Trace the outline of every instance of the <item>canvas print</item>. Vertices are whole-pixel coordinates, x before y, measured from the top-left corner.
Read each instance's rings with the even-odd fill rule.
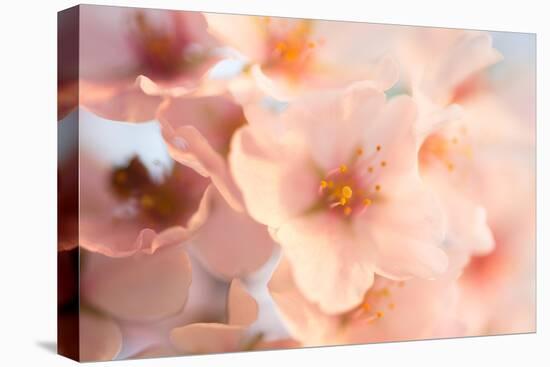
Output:
[[[58,349],[60,354],[81,361],[92,361],[357,344],[535,332],[535,302],[535,34],[273,17],[83,5],[59,12],[58,33]]]

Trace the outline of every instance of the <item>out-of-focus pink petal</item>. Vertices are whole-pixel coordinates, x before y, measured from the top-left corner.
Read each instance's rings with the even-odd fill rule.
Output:
[[[443,206],[448,225],[448,232],[446,238],[447,245],[460,247],[470,254],[479,255],[487,254],[494,249],[494,239],[491,231],[488,225],[486,210],[481,205],[474,202],[472,197],[468,197],[464,186],[455,187],[456,182],[449,175],[455,174],[445,168],[435,167],[428,171],[424,171],[423,178],[437,194]]]
[[[260,341],[255,345],[254,350],[272,350],[289,349],[293,349],[302,347],[302,344],[295,340],[291,339],[277,339],[275,340]]]
[[[82,267],[81,290],[84,299],[92,305],[120,319],[138,321],[154,321],[174,314],[183,308],[187,300],[188,289],[191,283],[191,265],[187,255],[181,247],[171,247],[160,250],[151,255],[140,253],[124,258],[110,258],[98,254],[86,253],[86,259]]]
[[[158,107],[162,100],[160,97],[147,95],[130,79],[125,81],[115,82],[108,84],[102,84],[84,81],[80,81],[80,104],[88,110],[97,115],[111,120],[133,122],[144,122],[152,120]]]
[[[245,213],[235,211],[228,205],[218,192],[214,192],[209,203],[210,207],[208,219],[204,223],[201,228],[194,236],[191,241],[191,247],[197,256],[210,272],[226,279],[245,276],[259,269],[271,256],[275,244],[269,234],[266,226],[255,221]]]
[[[308,301],[297,287],[292,275],[292,270],[287,259],[283,258],[281,260],[268,284],[270,293],[291,335],[306,346],[313,346],[326,345],[330,338],[337,339],[337,330],[340,323],[337,316],[333,316],[322,312],[317,305]]]
[[[191,208],[193,204],[198,206],[184,217],[181,224],[155,229],[151,228],[134,217],[127,218],[118,214],[121,204],[113,194],[109,170],[88,158],[81,158],[81,170],[79,240],[81,248],[113,257],[119,257],[130,256],[137,252],[142,251],[150,254],[162,247],[181,243],[190,237],[204,222],[208,216],[210,195],[212,190],[207,188],[204,192],[196,191],[195,203],[189,202],[184,203]],[[199,175],[196,188],[188,183],[188,192],[202,188]],[[196,175],[190,169],[185,175]]]
[[[173,329],[169,336],[176,349],[183,353],[190,354],[206,354],[215,353],[234,352],[240,350],[245,333],[245,329],[241,326],[229,325],[213,323],[199,323]]]
[[[451,264],[445,275],[436,280],[422,280],[418,279],[401,282],[397,282],[377,277],[373,285],[366,293],[361,305],[345,313],[331,315],[323,312],[318,306],[308,301],[297,288],[291,274],[291,269],[287,260],[283,258],[269,283],[269,289],[278,309],[286,323],[292,337],[306,346],[311,346],[418,339],[438,336],[451,325],[456,325],[457,319],[456,306],[457,296],[456,279],[467,260],[458,253],[449,253]]]
[[[195,127],[204,137],[216,152],[224,157],[228,154],[231,138],[235,130],[247,123],[241,107],[232,101],[230,95],[224,94],[225,95],[199,98],[180,98],[172,99],[163,104],[157,115],[158,119],[161,123],[163,130],[168,130],[167,135],[171,132],[177,132],[180,127],[191,126]],[[189,155],[194,152],[188,151]]]
[[[337,313],[346,311],[360,303],[366,290],[371,286],[374,278],[374,255],[372,249],[359,243],[350,231],[348,225],[335,218],[328,213],[322,213],[294,219],[282,225],[275,235],[292,266],[294,276],[297,286],[308,299],[319,306],[325,313]]]
[[[225,160],[221,155],[214,150],[202,134],[193,126],[182,126],[174,130],[163,128],[162,133],[164,138],[167,143],[170,154],[177,161],[192,168],[202,175],[211,178],[212,182],[231,206],[236,210],[242,211],[241,195],[232,178],[229,169]]]
[[[91,111],[107,119],[132,122],[148,121],[154,118],[155,112],[162,100],[162,96],[178,93],[182,94],[197,87],[202,77],[218,58],[212,50],[217,43],[206,31],[206,21],[201,13],[145,9],[93,7],[82,6],[81,10],[80,75],[80,104]],[[138,76],[142,76],[151,82],[147,84]]]
[[[165,345],[159,345],[155,345],[151,346],[136,354],[131,357],[137,359],[146,358],[154,358],[174,356],[178,354],[174,349]]]
[[[488,33],[482,32],[464,32],[452,45],[447,51],[439,62],[435,70],[430,71],[431,77],[423,82],[422,89],[436,100],[446,102],[452,94],[455,88],[473,74],[499,61],[503,57],[500,53],[492,47],[492,38]]]
[[[240,280],[232,280],[229,290],[227,308],[228,306],[228,324],[233,325],[248,326],[257,320],[258,312],[258,305],[256,301],[245,289]]]
[[[107,317],[103,316],[87,311],[81,311],[79,316],[80,344],[79,352],[80,354],[79,358],[81,362],[109,361],[114,359],[118,354],[122,347],[122,335],[120,329],[114,321]]]
[[[389,51],[394,32],[387,26],[357,23],[347,24],[316,20],[264,17],[258,17],[208,14],[207,17],[209,25],[209,31],[221,40],[243,53],[249,60],[252,66],[251,74],[260,88],[267,94],[281,100],[292,100],[303,92],[312,91],[324,88],[341,87],[356,80],[369,80],[383,90],[390,88],[398,80],[398,67],[392,58],[386,56]],[[359,47],[354,43],[350,43],[349,39],[359,39],[370,47]]]
[[[208,31],[224,43],[236,49],[252,60],[261,60],[264,55],[265,27],[265,18],[245,15],[211,14],[204,14],[208,24]]]

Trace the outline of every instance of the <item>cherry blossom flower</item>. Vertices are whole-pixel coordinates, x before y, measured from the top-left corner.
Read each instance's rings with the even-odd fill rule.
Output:
[[[483,161],[485,174],[480,182],[479,195],[484,197],[482,201],[487,209],[489,225],[495,237],[495,246],[492,252],[483,256],[474,256],[466,269],[460,283],[462,292],[461,302],[462,318],[466,323],[468,335],[499,334],[530,332],[535,331],[536,290],[533,282],[536,267],[535,250],[536,238],[535,221],[536,211],[535,182],[533,162],[524,154],[519,155],[508,152],[499,151],[484,156]],[[506,201],[510,196],[518,199],[511,202]]]
[[[101,162],[96,162],[90,157],[83,157],[80,162],[80,213],[79,242],[81,247],[90,251],[114,257],[130,256],[137,252],[153,253],[160,247],[181,243],[188,239],[204,222],[208,214],[207,200],[213,189],[209,189],[207,180],[188,168],[176,164],[160,181],[154,180],[138,157],[134,157],[126,164],[119,166],[110,166]]]
[[[209,31],[223,43],[235,49],[243,55],[249,65],[242,70],[250,74],[261,89],[268,94],[283,100],[295,97],[304,91],[327,87],[342,86],[356,80],[371,80],[384,90],[390,87],[397,81],[398,73],[395,63],[386,54],[388,44],[386,40],[391,32],[389,28],[379,25],[359,23],[341,23],[316,20],[216,14],[206,14]],[[361,47],[351,40],[360,40],[360,44],[369,47]]]
[[[98,6],[91,7],[85,5],[81,7],[80,78],[80,104],[100,116],[113,120],[137,122],[151,120],[162,100],[162,96],[146,89],[152,83],[166,88],[177,87],[181,94],[195,88],[203,75],[217,58],[213,50],[217,43],[206,33],[206,23],[202,14],[194,12],[104,7]],[[144,89],[150,93],[144,93]]]
[[[468,253],[478,255],[490,253],[494,246],[494,238],[487,224],[487,213],[476,197],[475,157],[476,143],[468,132],[472,124],[483,125],[485,121],[466,121],[468,113],[464,103],[478,94],[486,88],[482,71],[487,67],[500,60],[501,56],[492,46],[490,34],[483,32],[456,30],[441,30],[421,29],[416,31],[410,31],[403,43],[410,46],[407,55],[414,61],[408,70],[413,94],[419,103],[420,113],[418,125],[420,166],[423,179],[438,196],[444,208],[448,223],[447,245],[461,246]],[[458,56],[464,61],[458,62]],[[425,44],[425,39],[431,40]]]
[[[339,313],[358,306],[373,283],[375,272],[393,279],[414,277],[431,278],[447,269],[447,256],[439,247],[445,235],[444,217],[437,202],[421,181],[417,168],[416,139],[413,129],[416,118],[416,107],[411,98],[402,96],[386,101],[384,95],[367,83],[358,83],[347,88],[313,93],[296,100],[282,113],[274,115],[258,105],[247,106],[244,111],[250,123],[236,132],[233,138],[230,162],[233,175],[242,192],[247,209],[254,219],[269,226],[275,239],[279,242],[292,267],[297,286],[306,298],[328,313]]]
[[[478,147],[475,158],[476,180],[476,198],[486,208],[488,224],[495,238],[494,250],[488,254],[473,257],[461,280],[462,295],[461,300],[462,317],[466,322],[468,335],[512,333],[519,332],[532,332],[535,328],[535,293],[534,284],[536,231],[535,150],[535,139],[528,114],[517,115],[510,112],[517,106],[510,106],[508,101],[499,97],[496,92],[488,91],[467,103],[469,132]],[[508,200],[511,196],[516,200]]]
[[[282,259],[269,283],[269,290],[287,326],[292,337],[306,346],[315,346],[409,340],[462,335],[463,329],[458,317],[457,303],[458,289],[457,279],[467,259],[457,252],[450,253],[451,265],[444,275],[435,280],[412,279],[405,281],[396,281],[377,276],[372,287],[366,292],[360,304],[347,312],[336,314],[327,314],[316,305],[307,300],[298,288],[293,278],[290,264],[286,258]]]

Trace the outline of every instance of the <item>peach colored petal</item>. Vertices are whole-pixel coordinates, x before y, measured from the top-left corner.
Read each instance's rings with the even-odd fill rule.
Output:
[[[173,348],[163,345],[153,345],[138,353],[132,356],[132,358],[140,359],[143,358],[156,358],[163,357],[176,356],[177,352]]]
[[[146,226],[138,220],[132,218],[118,217],[117,210],[120,206],[119,201],[114,197],[110,183],[109,171],[99,163],[92,160],[88,157],[81,157],[80,213],[79,224],[80,246],[87,250],[113,257],[119,257],[130,256],[140,251],[151,254],[161,247],[179,244],[191,237],[207,218],[209,210],[209,198],[212,194],[208,187],[198,198],[196,210],[180,225],[170,226],[157,231]],[[193,175],[193,171],[188,172]]]
[[[230,285],[227,304],[228,310],[228,324],[231,325],[248,326],[257,320],[258,313],[258,305],[256,301],[245,289],[241,281],[237,280],[233,280]]]
[[[231,100],[230,96],[226,94],[221,94],[223,95],[198,98],[175,98],[165,102],[158,111],[157,116],[163,130],[167,130],[167,134],[176,132],[180,127],[191,126],[195,127],[205,138],[216,152],[224,157],[228,154],[231,137],[235,130],[246,123],[241,107]],[[188,155],[192,155],[193,151],[188,151]]]
[[[298,289],[292,275],[292,270],[287,259],[283,258],[280,262],[268,284],[269,291],[291,335],[305,346],[315,346],[326,345],[328,340],[335,341],[338,329],[340,323],[337,316],[329,315],[321,311],[317,305],[308,301]]]
[[[435,69],[430,71],[431,77],[425,81],[422,87],[426,92],[436,100],[447,100],[453,92],[455,88],[473,74],[499,61],[503,57],[497,50],[492,47],[492,38],[488,33],[482,32],[464,32],[452,45],[439,62]]]
[[[306,216],[292,220],[282,225],[275,235],[292,267],[295,280],[298,287],[308,300],[319,305],[325,313],[337,313],[346,311],[360,303],[366,290],[371,286],[374,278],[374,257],[373,250],[356,240],[346,224],[333,217],[329,213]]]
[[[378,273],[391,278],[400,279],[412,276],[430,278],[445,271],[447,267],[447,258],[443,250],[438,246],[443,242],[446,232],[446,222],[444,214],[439,203],[431,192],[425,188],[417,176],[404,179],[409,185],[380,204],[375,204],[359,218],[354,223],[354,228],[363,240],[371,242],[376,249],[377,263],[376,269]]]
[[[278,339],[276,340],[260,341],[255,345],[254,350],[271,350],[290,349],[294,349],[302,347],[303,345],[297,341],[292,339]]]
[[[120,319],[139,321],[153,321],[176,313],[183,308],[187,300],[187,294],[191,281],[191,265],[185,252],[179,247],[171,247],[160,250],[151,255],[140,253],[124,258],[110,258],[91,253],[86,253],[86,261],[82,269],[81,289],[84,299],[91,304]]]
[[[267,227],[255,221],[246,214],[234,211],[216,191],[209,202],[210,207],[208,218],[190,241],[194,253],[211,273],[226,279],[245,276],[259,269],[271,256],[275,244],[267,232]]]
[[[373,286],[366,293],[362,305],[346,313],[333,315],[324,313],[318,306],[308,301],[298,289],[291,275],[291,269],[287,260],[283,258],[274,273],[269,285],[270,292],[292,336],[305,346],[313,346],[418,339],[438,336],[443,325],[455,324],[457,319],[456,306],[457,297],[456,278],[464,266],[466,260],[458,254],[448,253],[452,263],[446,275],[436,280],[411,280],[404,282],[392,282],[377,276]]]
[[[307,148],[318,168],[327,171],[339,166],[350,159],[356,151],[357,147],[365,140],[371,145],[385,129],[375,128],[373,123],[371,126],[368,122],[374,122],[384,105],[385,98],[383,93],[374,88],[370,82],[355,83],[347,88],[310,94],[292,103],[288,109],[282,113],[281,117],[285,122],[285,127],[298,134],[299,138]],[[327,143],[327,136],[331,136],[331,142]],[[395,113],[400,114],[400,110]]]
[[[240,350],[245,333],[245,329],[240,326],[211,323],[199,323],[173,329],[170,334],[170,338],[175,348],[183,353],[190,354],[207,354],[214,353],[235,352]]]
[[[81,8],[80,77],[80,104],[94,113],[111,120],[134,122],[148,121],[154,118],[155,112],[162,100],[162,96],[172,93],[183,93],[196,87],[202,76],[218,58],[211,50],[217,43],[206,31],[206,21],[201,13],[146,9],[92,7],[84,6]],[[164,47],[159,51],[150,44],[161,42]],[[139,75],[146,75],[150,83],[143,83]]]
[[[107,361],[112,360],[118,355],[122,347],[122,335],[120,330],[114,321],[107,317],[102,316],[86,311],[81,311],[79,319],[80,341],[80,356],[79,360],[83,362]]]
[[[492,251],[494,247],[494,240],[493,235],[488,225],[486,212],[485,208],[473,201],[473,197],[469,197],[466,193],[465,186],[455,187],[453,181],[449,176],[448,170],[443,168],[432,170],[423,174],[423,178],[437,194],[443,206],[448,224],[448,233],[446,237],[446,241],[449,246],[460,246],[466,251],[474,255],[481,255],[486,254]]]
[[[156,83],[145,75],[141,75],[136,78],[136,83],[143,92],[144,93],[149,96],[167,97],[171,97],[175,98],[183,96],[190,94],[193,90],[181,85],[177,85],[169,88],[163,87]]]
[[[130,80],[107,84],[102,84],[84,81],[80,81],[80,98],[79,102],[84,108],[97,115],[111,120],[133,122],[144,122],[152,120],[158,107],[162,100],[160,97],[145,94],[137,84]]]
[[[167,143],[170,154],[177,161],[194,169],[200,174],[206,177],[210,177],[213,183],[231,206],[236,210],[242,211],[241,195],[232,178],[225,160],[220,154],[216,152],[202,134],[194,126],[182,126],[176,129],[168,128],[163,124],[162,134]]]
[[[266,17],[257,17],[246,15],[212,14],[206,12],[205,17],[208,24],[208,31],[223,42],[223,43],[235,48],[253,61],[260,61],[263,57],[264,51],[265,24],[261,24],[265,21]]]
[[[280,150],[276,152],[272,150],[267,151],[261,147],[248,126],[237,131],[233,137],[232,148],[229,157],[230,164],[235,181],[241,189],[248,212],[256,220],[269,226],[277,226],[287,219],[305,210],[313,204],[317,196],[318,181],[315,176],[315,170],[313,166],[307,167],[300,156],[293,156],[290,151]],[[275,154],[282,158],[282,162],[275,159]],[[286,161],[283,157],[287,157]]]

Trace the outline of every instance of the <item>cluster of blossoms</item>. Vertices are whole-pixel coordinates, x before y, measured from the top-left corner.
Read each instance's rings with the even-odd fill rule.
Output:
[[[137,154],[114,164],[92,150],[80,152],[79,212],[60,219],[79,221],[79,233],[63,233],[59,251],[69,252],[79,246],[81,257],[80,353],[83,360],[220,352],[404,340],[530,331],[534,328],[533,293],[534,229],[534,123],[525,107],[507,94],[507,85],[493,82],[487,71],[502,59],[487,32],[279,18],[84,6],[81,14],[80,79],[61,85],[60,98],[78,81],[80,109],[132,130],[154,119],[172,164],[156,176]],[[72,114],[70,102],[61,117]]]

